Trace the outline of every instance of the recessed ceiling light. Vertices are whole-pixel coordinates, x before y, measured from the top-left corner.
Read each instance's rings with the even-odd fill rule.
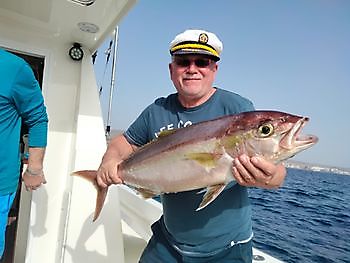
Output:
[[[77,4],[85,6],[89,6],[93,4],[96,0],[68,0],[70,1]]]
[[[78,22],[78,27],[79,27],[81,31],[91,33],[95,33],[99,31],[99,27],[97,25],[87,22],[80,22],[79,24]]]

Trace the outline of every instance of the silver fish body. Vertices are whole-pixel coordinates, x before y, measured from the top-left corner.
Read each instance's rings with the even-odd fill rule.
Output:
[[[275,163],[281,162],[310,147],[318,141],[317,137],[312,135],[301,136],[300,132],[307,122],[309,118],[276,111],[253,111],[223,117],[200,123],[181,129],[166,132],[166,134],[160,134],[159,138],[142,147],[119,165],[118,174],[124,183],[134,188],[147,198],[164,193],[171,193],[206,188],[206,193],[197,209],[202,209],[214,200],[218,196],[228,183],[234,180],[232,173],[233,158],[244,153],[250,156],[260,156]],[[75,173],[84,177],[83,170]]]

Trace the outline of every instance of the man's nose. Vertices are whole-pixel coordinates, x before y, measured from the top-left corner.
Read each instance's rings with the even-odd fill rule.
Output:
[[[195,63],[195,61],[190,61],[190,65],[188,66],[188,70],[192,71],[196,71],[198,68]]]

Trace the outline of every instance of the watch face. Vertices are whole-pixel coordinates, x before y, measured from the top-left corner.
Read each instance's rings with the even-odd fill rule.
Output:
[[[70,57],[74,60],[78,60],[77,61],[82,59],[83,55],[83,52],[81,48],[79,47],[72,47],[69,52]]]

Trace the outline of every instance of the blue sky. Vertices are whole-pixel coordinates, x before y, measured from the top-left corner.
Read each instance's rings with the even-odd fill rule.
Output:
[[[167,95],[175,91],[169,76],[168,65],[170,58],[168,49],[170,41],[179,33],[189,28],[199,28],[214,32],[222,41],[224,46],[217,76],[215,86],[236,92],[252,100],[257,109],[273,109],[310,117],[310,122],[303,132],[317,135],[320,140],[317,145],[294,157],[294,160],[339,167],[350,168],[350,21],[350,1],[332,0],[228,0],[224,1],[188,0],[167,1],[161,0],[140,0],[120,23],[116,71],[116,79],[111,116],[111,129],[126,129],[144,108],[158,97]],[[104,52],[110,39],[99,49],[95,66],[98,84],[103,86],[101,97],[101,103],[105,118],[107,117],[111,61],[105,69],[105,57]]]

